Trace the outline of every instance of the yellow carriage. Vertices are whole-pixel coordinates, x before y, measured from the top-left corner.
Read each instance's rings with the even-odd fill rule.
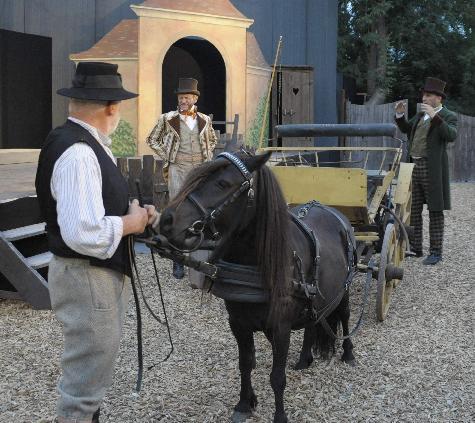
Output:
[[[364,137],[360,145],[341,147],[275,147],[261,148],[259,152],[272,151],[272,156],[268,162],[279,181],[289,206],[306,203],[313,200],[340,210],[351,222],[357,242],[358,270],[367,273],[370,260],[375,254],[376,264],[369,269],[377,282],[377,318],[381,321],[387,317],[392,291],[402,279],[404,273],[401,265],[406,255],[410,254],[407,233],[410,229],[409,222],[411,202],[411,181],[413,164],[401,162],[403,154],[403,142],[395,137],[396,128],[393,124],[335,125],[320,125],[302,124],[276,126],[278,136],[285,137]],[[391,139],[392,145],[386,146],[368,146],[368,137],[384,137]]]

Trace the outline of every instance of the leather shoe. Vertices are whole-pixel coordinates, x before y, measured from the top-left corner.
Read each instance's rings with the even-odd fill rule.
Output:
[[[173,262],[173,275],[175,279],[183,279],[184,275],[184,267],[182,264],[175,262]]]
[[[427,257],[424,259],[422,263],[425,265],[434,265],[436,264],[442,260],[442,256],[437,254],[432,253]]]
[[[100,407],[94,414],[92,418],[92,422],[90,423],[99,423],[100,409]]]

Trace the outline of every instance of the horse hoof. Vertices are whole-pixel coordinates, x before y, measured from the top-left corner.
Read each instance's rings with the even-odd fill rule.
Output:
[[[313,361],[313,359],[305,361],[306,360],[301,360],[296,363],[294,367],[295,370],[303,370],[309,368],[311,364]]]
[[[356,360],[354,359],[350,359],[352,360],[342,360],[343,362],[351,367],[356,367]]]
[[[246,420],[250,418],[252,414],[251,412],[246,412],[234,411],[231,421],[233,423],[242,423],[246,422]]]

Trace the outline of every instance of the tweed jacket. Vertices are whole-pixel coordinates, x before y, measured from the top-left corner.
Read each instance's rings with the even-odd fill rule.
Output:
[[[164,167],[167,168],[170,163],[174,163],[180,144],[180,117],[178,111],[171,111],[160,116],[157,123],[147,138],[146,142],[164,162]],[[210,117],[198,111],[197,115],[199,136],[199,140],[203,161],[210,161],[213,157],[213,153],[217,140]]]
[[[450,194],[449,167],[447,152],[447,143],[455,141],[457,134],[457,115],[453,112],[444,107],[432,118],[427,138],[427,151],[429,190],[427,201],[428,208],[432,211],[438,211],[447,210],[451,209]],[[412,119],[408,121],[403,117],[396,119],[396,123],[402,132],[408,135],[409,147],[409,151],[411,151],[412,143],[419,120],[423,117],[424,113],[418,113]]]

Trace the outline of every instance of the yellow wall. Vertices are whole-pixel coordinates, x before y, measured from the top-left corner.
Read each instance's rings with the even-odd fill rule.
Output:
[[[150,154],[150,150],[145,141],[160,114],[167,111],[161,111],[162,97],[162,65],[166,53],[173,44],[180,39],[189,36],[198,36],[212,43],[223,57],[226,69],[226,119],[231,121],[235,113],[240,114],[240,123],[239,132],[245,133],[247,120],[246,115],[246,29],[251,23],[243,23],[237,26],[221,24],[222,19],[208,17],[202,20],[187,20],[185,15],[175,13],[165,18],[140,15],[139,32],[139,70],[138,79],[139,83],[138,122],[138,155]]]

